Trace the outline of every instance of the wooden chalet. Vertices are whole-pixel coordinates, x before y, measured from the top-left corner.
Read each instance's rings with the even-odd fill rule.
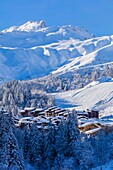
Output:
[[[81,112],[77,112],[77,115],[80,116],[84,116],[90,118],[99,118],[99,111],[95,110],[91,110],[87,109],[87,112],[83,111],[84,112],[79,111]]]
[[[24,121],[19,121],[18,124],[20,128],[24,128],[26,126],[30,126],[34,123],[32,121],[22,120]]]
[[[28,115],[29,116],[31,116],[33,110],[34,111],[36,108],[29,107],[24,109],[25,111]]]
[[[60,116],[64,116],[64,112],[61,112],[57,114]]]
[[[33,111],[37,108],[33,108],[29,107],[27,108],[27,107],[23,109],[25,110],[20,110],[19,112],[22,117],[31,116],[32,111]]]
[[[78,126],[81,131],[83,132],[97,128],[100,128],[100,126],[93,122],[86,122],[88,123],[83,123],[85,124],[81,125]]]
[[[49,117],[61,115],[63,116],[63,115],[66,110],[64,109],[59,108],[57,107],[53,107],[48,109],[47,109],[45,114],[47,118],[48,117]]]
[[[99,111],[95,110],[91,110],[87,109],[88,117],[91,118],[99,118]]]
[[[63,113],[65,114],[62,116],[67,117],[69,116],[69,113],[65,112],[67,113]]]
[[[40,116],[42,115],[45,115],[45,113],[43,109],[39,108],[34,110],[30,113],[35,117]]]
[[[24,110],[20,110],[19,113],[22,117],[24,117],[28,116],[28,113]]]
[[[22,117],[32,116],[35,117],[43,115],[45,115],[45,113],[43,109],[41,108],[25,108],[24,110],[20,110],[19,113]]]
[[[100,128],[94,128],[96,129],[89,130],[85,132],[88,136],[93,135],[93,136],[97,134],[102,128],[98,127]]]

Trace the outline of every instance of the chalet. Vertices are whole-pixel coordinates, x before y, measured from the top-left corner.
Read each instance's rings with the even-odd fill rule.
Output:
[[[37,108],[28,107],[27,109],[27,107],[24,109],[26,114],[29,116],[31,116],[32,111],[33,111]]]
[[[39,108],[35,109],[37,108],[25,108],[24,110],[20,110],[19,113],[22,117],[32,116],[35,117],[42,115],[45,115],[45,113],[43,109]]]
[[[96,129],[89,130],[85,132],[87,135],[93,135],[93,136],[97,134],[102,128],[98,127],[100,128],[94,128]]]
[[[65,114],[62,116],[67,117],[69,116],[69,113],[65,112],[67,113],[63,113]]]
[[[84,112],[78,111],[77,110],[77,115],[80,116],[84,116],[90,118],[99,118],[99,111],[95,110],[91,110],[87,109],[87,112],[83,111]]]
[[[52,112],[46,111],[45,113],[46,117],[51,117],[52,116]]]
[[[47,109],[45,115],[48,117],[56,116],[61,115],[63,116],[64,112],[67,112],[65,111],[67,110],[63,109],[57,107],[55,107],[51,109],[49,107],[48,111]]]
[[[30,113],[35,117],[42,115],[45,115],[45,112],[43,112],[44,110],[40,108],[38,108],[34,110]]]
[[[54,106],[49,108],[45,111],[47,112],[50,112],[58,107]]]
[[[45,113],[47,117],[55,116],[55,111],[59,110],[56,106],[55,108],[46,110],[46,113]]]
[[[64,115],[64,112],[61,112],[57,115],[62,116]]]
[[[31,118],[30,120],[27,116],[26,118],[23,118],[19,120],[18,125],[21,127],[19,128],[23,128],[28,125],[30,126],[33,122],[32,120],[31,122]]]
[[[87,109],[88,117],[91,118],[99,118],[99,111],[95,110],[91,110]]]
[[[31,112],[35,110],[37,108],[30,108],[32,107],[27,108],[27,106],[24,110],[20,110],[19,112],[22,117],[31,116]]]
[[[88,120],[88,117],[84,115],[80,115],[82,116],[77,116],[78,119],[83,119],[81,118],[86,119]]]
[[[57,115],[62,112],[65,113],[67,111],[64,109],[59,109],[54,112],[57,114]]]
[[[29,113],[25,112],[25,110],[20,110],[19,112],[19,116],[20,114],[23,118],[24,117],[28,116],[28,114]]]
[[[86,122],[88,123],[84,123],[83,125],[78,126],[81,131],[83,132],[97,128],[100,128],[100,126],[93,122]]]

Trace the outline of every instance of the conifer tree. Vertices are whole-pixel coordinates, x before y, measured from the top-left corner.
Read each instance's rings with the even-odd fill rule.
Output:
[[[10,115],[6,112],[5,113],[2,109],[0,112],[0,126],[1,124],[0,129],[0,168],[11,168],[13,170],[13,169],[18,170],[24,170],[23,159],[23,158],[19,149],[18,142],[13,133],[11,123]]]
[[[55,141],[55,129],[52,125],[51,120],[48,127],[48,132],[45,136],[44,143],[44,158],[45,162],[44,163],[46,169],[50,170],[53,166],[55,157],[56,157]]]

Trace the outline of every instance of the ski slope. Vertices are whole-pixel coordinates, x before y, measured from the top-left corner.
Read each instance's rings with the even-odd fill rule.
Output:
[[[74,108],[77,110],[85,110],[94,108],[95,109],[99,109],[100,112],[101,110],[102,116],[107,115],[113,114],[113,80],[111,79],[105,81],[104,82],[102,81],[93,82],[88,85],[85,87],[78,90],[75,90],[54,94],[56,99],[56,103],[59,107],[68,108]]]
[[[10,28],[4,30],[0,32],[0,84],[14,79],[18,80],[22,80],[36,78],[44,76],[50,74],[50,73],[55,74],[61,74],[73,71],[84,68],[90,67],[94,67],[98,65],[104,65],[113,62],[113,36],[109,36],[95,37],[82,27],[68,25],[64,26],[52,27],[46,27],[46,23],[43,21],[37,22],[30,21],[20,26],[14,26]]]

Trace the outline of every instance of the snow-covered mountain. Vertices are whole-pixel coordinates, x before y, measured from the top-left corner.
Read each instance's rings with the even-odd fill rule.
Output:
[[[49,74],[51,71],[55,70],[66,62],[70,59],[76,57],[80,55],[77,51],[75,47],[77,44],[86,39],[88,39],[92,38],[92,35],[90,34],[83,28],[71,26],[53,27],[45,27],[45,24],[46,25],[44,21],[36,22],[32,22],[30,21],[21,26],[14,26],[10,28],[4,30],[0,32],[0,80],[1,82],[8,81],[14,79],[24,79],[38,77]]]
[[[76,26],[66,25],[68,26],[54,27],[46,27],[45,21],[35,22],[30,21],[20,26],[14,26],[10,28],[4,30],[0,32],[0,82],[2,83],[14,79],[18,79],[22,80],[25,79],[29,79],[46,75],[50,73],[56,73],[61,74],[66,72],[73,71],[76,69],[87,67],[92,67],[96,65],[107,64],[105,63],[113,62],[113,56],[112,58],[113,50],[113,36],[106,36],[94,38],[92,34],[88,33],[88,31],[83,28]]]
[[[47,27],[45,25],[45,21],[41,20],[43,21],[37,22],[28,21],[27,23],[26,23],[20,26],[13,26],[9,28],[2,31],[2,32],[6,33],[9,32],[20,31],[31,32],[29,31],[36,32],[41,29]]]

